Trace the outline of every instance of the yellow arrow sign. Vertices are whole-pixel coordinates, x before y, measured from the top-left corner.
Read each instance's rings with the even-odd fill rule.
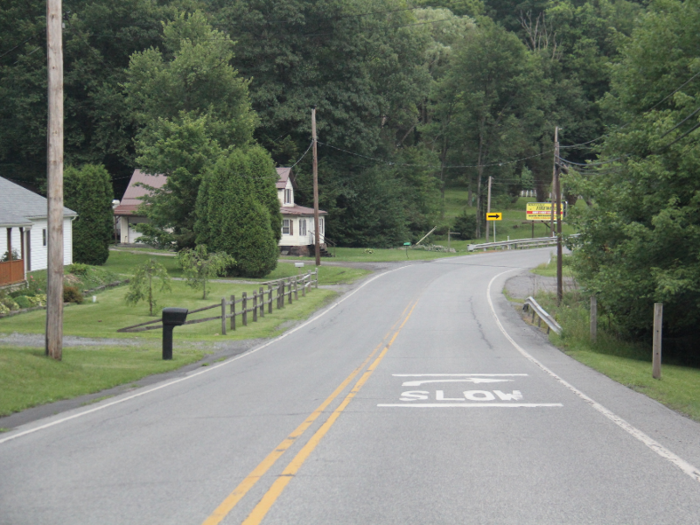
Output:
[[[489,221],[498,221],[502,220],[502,213],[487,213],[486,216],[486,220]]]

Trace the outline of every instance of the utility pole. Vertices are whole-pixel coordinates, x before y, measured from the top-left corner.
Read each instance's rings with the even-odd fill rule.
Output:
[[[555,132],[554,153],[555,157],[554,162],[554,178],[555,182],[554,189],[556,197],[557,240],[557,302],[560,306],[563,296],[562,256],[563,258],[562,239],[562,201],[560,177],[559,147],[558,136],[558,132],[559,128],[555,126]]]
[[[487,205],[487,214],[490,213],[491,209],[491,196],[492,178],[493,177],[489,176],[488,181]],[[490,229],[488,220],[486,223],[486,242],[489,242]]]
[[[48,243],[47,294],[47,309],[45,343],[45,354],[57,360],[62,360],[63,308],[63,265],[64,261],[63,240],[63,117],[63,66],[62,43],[62,0],[47,0],[47,48],[48,94],[47,161]]]
[[[315,262],[317,267],[321,265],[320,256],[319,208],[318,177],[318,167],[317,144],[316,119],[316,109],[315,105],[312,109],[312,123],[313,157],[313,187],[314,209],[314,224],[315,246]]]

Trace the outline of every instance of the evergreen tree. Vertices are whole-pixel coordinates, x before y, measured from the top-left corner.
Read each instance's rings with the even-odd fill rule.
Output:
[[[109,257],[109,245],[113,239],[114,233],[114,224],[112,204],[113,193],[110,175],[103,166],[87,164],[80,169],[67,167],[64,173],[64,198],[65,206],[77,212],[78,216],[73,222],[73,262],[95,265],[103,265]]]
[[[237,263],[230,269],[232,274],[252,277],[262,277],[272,271],[277,265],[278,248],[275,233],[272,228],[269,210],[261,203],[260,195],[256,190],[256,185],[250,159],[248,152],[237,149],[220,158],[218,162],[204,175],[197,202],[197,220],[195,227],[197,244],[206,244],[213,251],[224,252],[233,257]],[[281,228],[278,221],[277,229]]]

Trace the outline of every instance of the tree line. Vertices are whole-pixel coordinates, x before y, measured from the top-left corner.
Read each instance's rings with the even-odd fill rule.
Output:
[[[590,205],[574,219],[582,234],[575,255],[582,282],[617,319],[621,331],[631,336],[645,333],[652,301],[664,300],[670,325],[690,329],[700,317],[699,265],[693,236],[697,227],[697,148],[693,132],[697,123],[697,80],[688,80],[698,71],[697,0],[442,0],[65,0],[66,160],[71,165],[102,164],[111,176],[116,196],[121,194],[134,167],[168,175],[168,191],[155,194],[150,207],[152,240],[192,247],[200,240],[215,250],[233,250],[227,242],[235,232],[218,231],[210,225],[224,220],[270,222],[260,253],[269,251],[280,234],[270,188],[275,165],[296,165],[299,203],[311,203],[310,110],[317,106],[320,162],[320,206],[329,212],[326,234],[341,245],[383,247],[414,240],[444,219],[446,186],[466,187],[477,211],[469,237],[482,235],[486,177],[494,177],[494,193],[515,198],[522,189],[535,189],[539,200],[546,200],[551,180],[554,126],[561,127],[562,160],[569,168],[563,187],[570,203],[582,195]],[[0,99],[0,159],[5,176],[35,184],[45,173],[46,86],[44,4],[37,0],[7,0],[0,18]],[[245,213],[220,207],[233,197],[247,200]]]

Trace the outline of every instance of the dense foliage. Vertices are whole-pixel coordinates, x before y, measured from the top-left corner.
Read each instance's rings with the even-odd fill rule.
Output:
[[[577,220],[582,236],[576,265],[587,288],[600,294],[601,306],[614,313],[623,332],[640,335],[648,329],[651,301],[665,301],[669,326],[687,331],[700,320],[698,253],[694,251],[697,222],[696,80],[685,82],[698,72],[698,0],[415,0],[259,0],[65,0],[66,159],[70,165],[103,164],[111,175],[116,196],[120,196],[134,167],[168,176],[168,183],[145,203],[150,224],[140,227],[151,242],[191,249],[200,241],[236,257],[235,272],[258,276],[270,268],[280,232],[272,166],[295,164],[298,204],[311,206],[310,109],[315,106],[318,116],[320,205],[327,213],[326,236],[344,246],[392,246],[417,239],[436,225],[446,228],[444,193],[446,185],[466,187],[482,218],[487,177],[493,177],[494,200],[516,196],[522,188],[535,188],[539,200],[546,200],[551,182],[553,128],[560,126],[561,156],[577,166],[595,161],[564,180],[570,203],[582,194],[591,205]],[[0,155],[4,176],[39,187],[45,172],[46,116],[45,3],[38,0],[5,0],[0,16]],[[483,221],[464,215],[459,227],[478,237],[483,231]]]
[[[112,206],[113,190],[109,174],[105,168],[101,166],[87,164],[80,169],[67,167],[64,172],[64,182],[65,206],[77,212],[78,216],[73,222],[72,228],[73,236],[73,262],[94,265],[102,265],[107,261],[109,254],[109,246],[114,238],[114,222]]]
[[[653,3],[634,32],[613,75],[613,89],[603,104],[622,124],[605,137],[599,149],[604,166],[597,168],[581,169],[576,179],[576,187],[592,204],[578,217],[577,224],[582,232],[575,255],[576,266],[585,286],[599,295],[601,304],[613,314],[620,329],[628,335],[641,336],[651,332],[654,302],[664,302],[664,319],[670,334],[697,333],[700,316],[700,153],[697,134],[700,99],[700,59],[697,54],[700,47],[700,5],[697,0],[662,0]]]

